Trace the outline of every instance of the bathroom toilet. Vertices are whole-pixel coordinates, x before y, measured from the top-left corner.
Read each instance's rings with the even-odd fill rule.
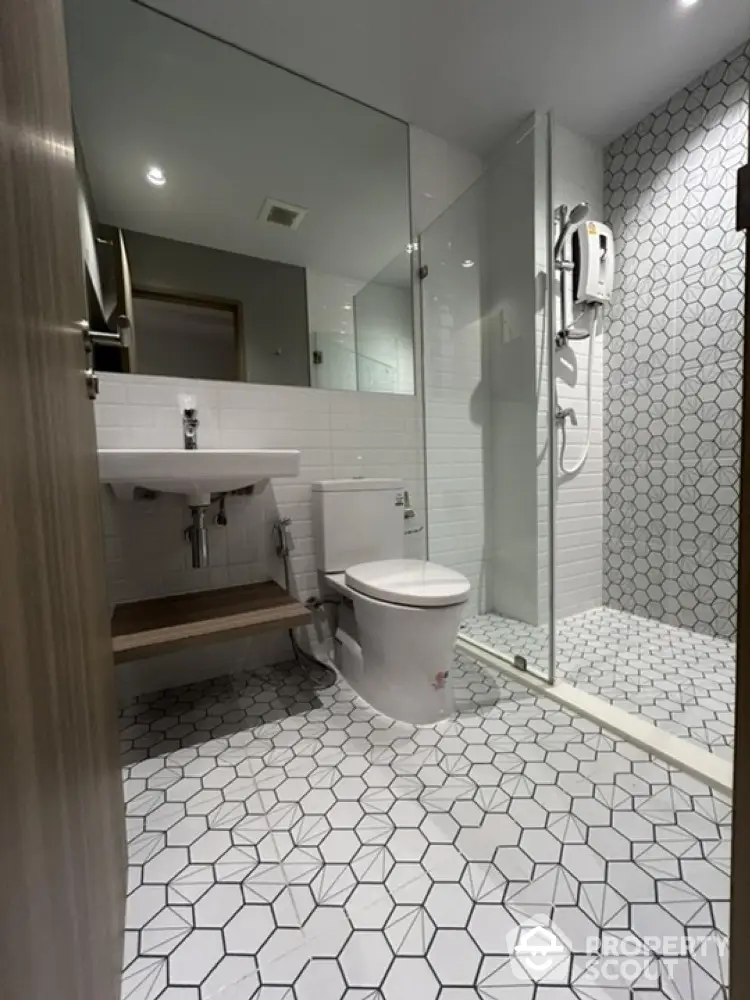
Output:
[[[355,691],[377,710],[397,720],[417,724],[428,724],[449,716],[454,709],[450,678],[454,644],[471,584],[461,573],[430,562],[404,558],[405,496],[402,482],[383,479],[328,480],[313,484],[313,528],[322,590],[340,597],[335,640],[336,666]]]

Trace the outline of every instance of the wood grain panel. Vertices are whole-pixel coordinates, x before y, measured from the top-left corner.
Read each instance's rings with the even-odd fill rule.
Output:
[[[750,855],[747,842],[750,835],[750,231],[745,240],[745,316],[742,437],[739,548],[739,577],[738,592],[734,778],[733,782],[734,796],[731,884],[730,957],[730,983],[732,998],[750,997],[750,950],[744,943],[750,934]],[[750,124],[749,120],[748,150],[750,159]]]
[[[273,581],[184,594],[124,604],[117,607],[112,622],[113,649],[116,662],[138,659],[189,646],[202,645],[285,628],[308,624],[312,619],[311,612]]]
[[[0,886],[0,996],[12,1000],[113,1000],[118,999],[124,912],[124,819],[117,749],[116,709],[98,494],[93,409],[85,390],[80,322],[86,311],[77,216],[77,195],[62,18],[59,0],[0,0],[0,531]]]

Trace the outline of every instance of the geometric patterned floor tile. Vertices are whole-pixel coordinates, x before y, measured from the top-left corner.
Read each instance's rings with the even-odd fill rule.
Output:
[[[603,607],[559,620],[556,633],[557,677],[631,713],[637,713],[647,721],[675,735],[688,739],[726,759],[731,759],[734,736],[735,669],[735,643],[609,608]],[[524,656],[531,670],[546,676],[549,635],[548,628],[513,620],[493,612],[473,617],[461,623],[462,636],[477,640],[510,657]]]
[[[121,735],[129,837],[129,889],[122,1000],[613,1000],[725,1000],[730,808],[722,796],[512,680],[501,678],[464,655],[457,655],[451,677],[458,703],[456,715],[432,728],[395,723],[370,709],[342,680],[322,692],[292,663],[141,697],[121,711]]]

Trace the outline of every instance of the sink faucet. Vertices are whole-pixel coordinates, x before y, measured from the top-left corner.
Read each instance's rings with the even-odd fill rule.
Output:
[[[199,425],[199,420],[197,414],[197,410],[193,408],[185,408],[183,411],[183,424],[184,446],[185,450],[197,450],[198,445],[197,436],[197,432]]]

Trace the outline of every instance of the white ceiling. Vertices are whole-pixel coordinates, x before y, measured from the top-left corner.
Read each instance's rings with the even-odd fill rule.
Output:
[[[215,40],[129,0],[65,0],[74,114],[98,217],[103,222],[159,236],[313,268],[317,271],[369,281],[400,253],[403,268],[409,273],[408,131],[404,124]],[[258,215],[267,196],[307,208],[308,213],[294,232],[259,220]],[[165,187],[152,187],[144,179],[148,164],[158,164],[168,177]]]
[[[686,10],[678,0],[148,0],[154,6],[313,79],[479,153],[486,153],[509,128],[532,110],[555,109],[564,125],[598,140],[612,139],[750,35],[750,5],[747,0],[702,0]]]

